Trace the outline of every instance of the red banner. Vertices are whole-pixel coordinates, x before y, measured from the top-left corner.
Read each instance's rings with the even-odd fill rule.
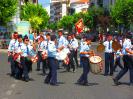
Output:
[[[84,28],[83,19],[80,19],[75,25],[76,31],[77,29],[77,34],[78,34],[82,33]]]

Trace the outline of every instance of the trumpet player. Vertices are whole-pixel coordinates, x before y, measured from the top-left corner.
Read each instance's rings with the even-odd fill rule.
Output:
[[[105,47],[105,69],[104,76],[108,76],[108,75],[112,76],[113,74],[114,58],[114,54],[112,46],[112,41],[113,43],[112,38],[112,37],[113,36],[109,35],[108,34],[107,39],[103,44]]]
[[[87,76],[90,70],[90,66],[89,57],[90,55],[94,55],[94,52],[90,50],[91,41],[92,37],[87,37],[84,45],[82,45],[82,48],[80,50],[80,55],[83,68],[83,72],[79,79],[78,78],[77,84],[84,85],[88,85],[88,81]]]

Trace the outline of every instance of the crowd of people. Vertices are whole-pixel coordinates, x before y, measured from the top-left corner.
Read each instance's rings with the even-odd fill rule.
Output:
[[[16,79],[22,79],[27,82],[30,80],[29,74],[32,69],[32,65],[36,60],[37,64],[36,70],[39,71],[41,70],[41,62],[42,64],[42,73],[47,77],[44,79],[44,83],[49,84],[54,86],[58,85],[57,77],[57,71],[62,65],[68,72],[72,71],[74,74],[79,66],[83,68],[83,72],[79,78],[76,82],[77,84],[84,85],[89,85],[88,80],[88,74],[90,71],[90,62],[89,57],[95,55],[95,54],[92,47],[91,49],[91,40],[94,38],[90,35],[83,35],[81,41],[79,42],[76,38],[74,33],[68,34],[67,37],[64,36],[62,31],[58,31],[58,39],[57,36],[49,33],[45,34],[41,31],[37,37],[37,33],[35,33],[31,35],[22,37],[22,35],[20,35],[16,32],[14,32],[12,40],[10,42],[8,49],[8,61],[10,62],[11,66],[11,76],[15,78]],[[131,41],[129,37],[125,35],[118,39],[118,37],[114,37],[111,35],[107,35],[106,39],[101,43],[104,45],[105,49],[104,51],[105,55],[105,65],[104,76],[112,76],[117,66],[119,66],[121,69],[117,76],[113,78],[114,84],[118,85],[121,84],[119,80],[129,69],[130,73],[130,85],[133,85],[133,51]],[[117,51],[113,49],[112,45],[114,40],[116,40],[121,44],[121,48],[117,50]],[[123,63],[125,64],[121,64],[120,59],[120,57],[123,57]],[[78,57],[78,53],[79,52],[80,59],[80,63],[79,65]],[[46,76],[46,74],[46,70],[50,71]],[[113,57],[116,56],[116,58]]]

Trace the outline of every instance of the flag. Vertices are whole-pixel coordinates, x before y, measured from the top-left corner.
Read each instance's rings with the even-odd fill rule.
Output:
[[[80,19],[75,25],[76,31],[77,29],[77,34],[78,34],[82,33],[84,28],[83,19]]]

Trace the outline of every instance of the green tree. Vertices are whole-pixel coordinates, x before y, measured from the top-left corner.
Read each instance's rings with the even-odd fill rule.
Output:
[[[17,10],[18,2],[18,0],[0,0],[0,24],[5,25],[10,21],[11,21],[12,18],[15,14]]]
[[[116,2],[114,6],[112,6],[111,10],[111,14],[113,21],[114,24],[119,25],[125,25],[126,28],[129,28],[129,25],[133,23],[133,0],[116,0]]]
[[[48,24],[47,28],[49,29],[56,30],[57,28],[57,23],[51,23],[49,24]]]
[[[69,32],[72,31],[72,28],[74,24],[73,20],[74,22],[74,17],[70,15],[66,16],[65,16],[59,21],[58,26],[59,27],[61,28],[61,25],[65,30],[69,30]]]
[[[29,21],[31,25],[32,28],[37,30],[41,30],[46,28],[47,25],[49,20],[49,16],[47,12],[42,6],[43,5],[36,4],[38,5],[30,4],[32,3],[28,3],[26,4],[22,7],[21,14],[21,19],[27,21]]]

